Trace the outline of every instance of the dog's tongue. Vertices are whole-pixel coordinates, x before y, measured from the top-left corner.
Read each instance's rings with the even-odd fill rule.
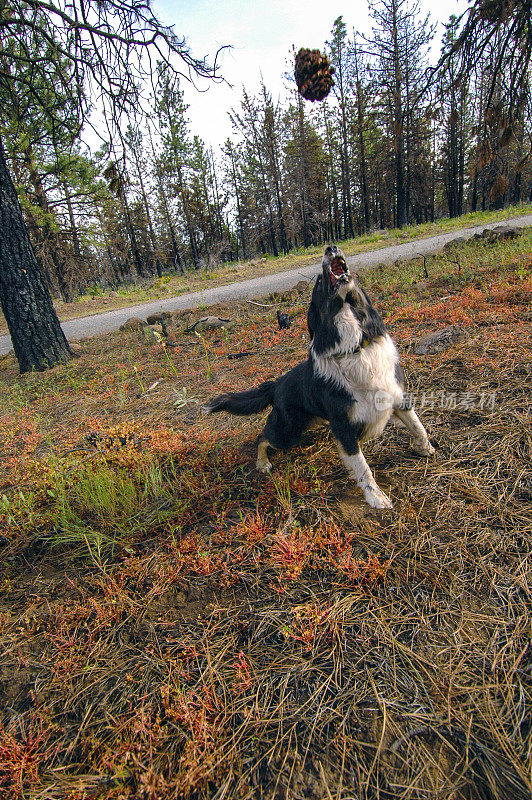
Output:
[[[349,276],[349,270],[343,256],[337,254],[332,260],[330,266],[330,279],[332,287],[334,288],[338,285],[340,278],[344,275]]]
[[[334,276],[338,278],[345,273],[349,272],[348,271],[347,265],[343,257],[337,254],[331,263],[331,271]]]

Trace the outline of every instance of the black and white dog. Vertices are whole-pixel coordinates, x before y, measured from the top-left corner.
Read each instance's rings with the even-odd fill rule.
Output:
[[[206,407],[208,412],[226,411],[238,415],[252,415],[273,406],[258,444],[257,469],[268,473],[272,466],[268,459],[267,448],[286,449],[296,444],[302,433],[316,417],[327,420],[337,443],[341,458],[349,473],[363,492],[366,502],[374,508],[392,508],[392,502],[379,488],[360,449],[360,442],[380,435],[392,416],[405,425],[412,435],[414,449],[421,455],[428,456],[435,453],[426,431],[414,410],[405,403],[405,384],[397,350],[379,315],[364,291],[350,274],[343,253],[335,246],[327,246],[322,263],[322,273],[316,281],[308,313],[308,324],[311,341],[309,358],[275,381],[268,381],[249,391],[224,394],[212,399]]]

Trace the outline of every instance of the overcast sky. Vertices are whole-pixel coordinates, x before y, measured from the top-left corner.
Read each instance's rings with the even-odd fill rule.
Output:
[[[224,51],[220,58],[220,73],[233,86],[211,84],[207,91],[201,93],[183,81],[186,102],[190,105],[189,112],[192,133],[197,134],[210,145],[218,146],[232,133],[227,111],[232,107],[238,107],[244,85],[251,95],[258,91],[261,75],[275,100],[285,95],[284,73],[292,68],[290,53],[293,45],[297,51],[300,47],[321,48],[329,37],[334,20],[342,14],[350,34],[353,28],[368,33],[371,27],[365,0],[349,3],[330,0],[156,0],[155,9],[165,23],[175,25],[176,32],[185,37],[192,52],[196,57],[208,56],[212,60],[218,48],[224,45],[232,45],[232,49]],[[440,23],[436,34],[434,56],[438,55],[442,32],[441,23],[447,21],[452,13],[458,14],[468,6],[465,0],[421,0],[421,7],[425,14],[428,10],[436,23]],[[207,89],[206,82],[197,84],[200,88]]]

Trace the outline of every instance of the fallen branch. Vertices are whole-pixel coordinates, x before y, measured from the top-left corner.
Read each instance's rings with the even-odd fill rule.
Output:
[[[428,279],[429,277],[426,264],[426,258],[425,254],[419,253],[418,252],[418,256],[423,258],[423,265],[424,273],[424,277]]]
[[[247,303],[257,306],[265,308],[272,308],[276,307],[275,304],[264,304],[249,300],[246,300]]]

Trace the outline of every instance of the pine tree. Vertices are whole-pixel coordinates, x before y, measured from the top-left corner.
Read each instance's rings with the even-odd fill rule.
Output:
[[[447,199],[449,217],[455,217],[463,214],[466,146],[466,105],[468,97],[468,87],[465,82],[459,85],[456,78],[457,67],[456,59],[452,58],[446,62],[445,69],[441,71],[438,89],[438,97],[444,116],[444,132],[445,138],[443,143],[444,173],[444,182]],[[445,30],[443,41],[443,49],[451,46],[456,40],[458,21],[456,17],[452,16]]]
[[[125,108],[132,108],[139,98],[138,85],[145,78],[147,63],[143,56],[156,42],[158,54],[166,51],[166,63],[169,74],[176,74],[171,59],[174,55],[191,68],[205,75],[212,75],[212,71],[206,64],[191,57],[185,44],[172,30],[161,25],[153,13],[120,0],[108,0],[104,5],[97,0],[87,0],[82,9],[77,0],[65,4],[36,0],[29,5],[21,0],[11,0],[6,14],[5,2],[1,4],[0,23],[0,61],[2,65],[0,93],[22,97],[29,108],[39,107],[49,121],[49,128],[53,135],[64,135],[63,103],[66,95],[70,102],[69,129],[79,131],[91,105],[85,93],[88,81],[96,89],[107,113],[107,119],[116,121]],[[51,296],[36,258],[8,168],[4,146],[0,143],[0,300],[21,370],[44,369],[68,358],[71,354],[54,309]],[[50,47],[49,57],[41,58],[43,42]],[[5,103],[0,103],[0,117],[5,124]],[[120,31],[115,33],[115,21],[120,19]]]
[[[420,97],[417,87],[420,82],[427,47],[433,35],[433,29],[429,22],[428,14],[424,19],[420,17],[418,2],[406,0],[369,0],[370,14],[374,22],[372,36],[366,39],[365,50],[374,58],[373,65],[383,102],[382,113],[389,127],[394,155],[395,189],[396,205],[395,219],[397,227],[402,227],[408,223],[410,199],[409,171],[412,163],[407,151],[411,143],[411,136],[415,135],[413,121],[418,112]]]
[[[171,76],[161,62],[157,64],[158,83],[155,104],[155,109],[157,116],[163,148],[163,155],[170,173],[176,193],[179,199],[189,244],[190,252],[194,268],[198,268],[200,264],[200,252],[190,204],[190,192],[187,180],[187,166],[191,151],[186,114],[188,107],[185,103],[178,76]]]
[[[340,156],[342,196],[343,234],[345,238],[354,236],[351,175],[351,158],[348,133],[350,109],[350,88],[352,77],[352,65],[351,54],[347,38],[347,28],[341,16],[334,21],[331,40],[327,43],[332,64],[335,68],[335,85],[333,90],[339,102],[341,139]]]
[[[147,260],[157,273],[158,277],[162,277],[162,266],[158,254],[158,247],[154,230],[144,177],[145,165],[142,148],[143,144],[143,138],[141,130],[138,124],[134,127],[130,124],[127,128],[124,139],[128,153],[130,154],[139,188],[143,211],[150,245],[147,255]]]
[[[260,124],[261,115],[259,102],[250,97],[244,88],[240,111],[231,110],[230,116],[234,126],[244,138],[245,145],[244,149],[246,165],[244,174],[248,177],[248,184],[254,196],[255,213],[257,220],[257,229],[254,234],[263,252],[269,251],[275,256],[279,255],[277,234],[278,220],[276,225],[275,202],[272,187],[274,180],[271,173],[268,150],[265,145],[264,137],[261,135]],[[261,205],[264,210],[264,216],[260,211]]]

